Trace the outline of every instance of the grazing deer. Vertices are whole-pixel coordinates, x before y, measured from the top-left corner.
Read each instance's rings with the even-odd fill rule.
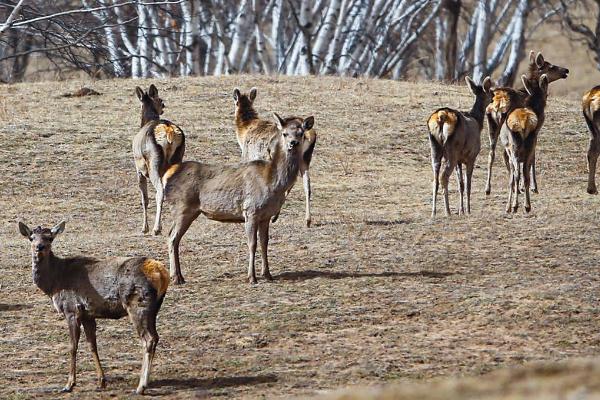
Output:
[[[153,358],[159,338],[156,328],[156,317],[164,298],[169,282],[168,274],[162,262],[143,257],[129,258],[114,258],[103,260],[80,256],[76,257],[61,258],[54,255],[51,248],[52,242],[65,228],[64,220],[51,229],[39,227],[32,230],[24,223],[19,222],[20,233],[31,241],[33,281],[46,295],[50,296],[57,311],[63,314],[68,322],[71,346],[70,353],[71,357],[69,379],[62,392],[71,392],[76,383],[76,356],[82,324],[93,355],[100,387],[105,387],[105,376],[98,356],[96,340],[96,319],[101,318],[117,319],[128,316],[135,327],[144,347],[143,363],[137,393],[142,394],[147,386]]]
[[[235,166],[216,166],[193,162],[187,162],[171,167],[163,178],[167,200],[171,205],[174,216],[169,239],[170,274],[175,283],[179,284],[184,282],[179,263],[179,242],[193,221],[201,214],[215,221],[244,223],[247,236],[249,257],[248,278],[251,284],[257,283],[254,266],[258,232],[262,256],[262,276],[268,280],[272,279],[269,269],[267,254],[270,219],[279,213],[288,192],[295,182],[302,162],[304,143],[306,132],[313,128],[314,120],[312,116],[305,119],[293,117],[283,119],[274,113],[276,124],[279,134],[275,136],[269,146],[272,150],[270,160],[256,160],[245,162]]]
[[[475,102],[470,112],[462,112],[449,108],[441,108],[435,111],[428,119],[429,136],[431,148],[432,165],[434,177],[433,185],[432,218],[436,213],[436,205],[440,176],[441,161],[445,158],[445,167],[441,175],[441,182],[444,193],[444,199],[446,215],[450,215],[448,195],[448,181],[452,172],[455,168],[460,191],[460,203],[459,214],[465,214],[464,201],[464,184],[462,170],[462,163],[466,168],[467,213],[470,213],[470,201],[472,176],[476,158],[480,151],[481,143],[480,135],[483,125],[485,109],[491,99],[491,80],[489,76],[484,79],[481,86],[474,83],[471,78],[466,77],[466,81],[471,91],[475,96]]]
[[[600,86],[596,86],[584,94],[582,101],[583,114],[590,132],[590,139],[587,153],[588,171],[588,181],[587,192],[590,194],[598,194],[595,181],[595,176],[597,161],[600,151],[600,113],[597,112],[600,110]]]
[[[259,118],[257,113],[253,107],[253,103],[256,98],[257,92],[257,88],[252,88],[248,94],[242,94],[238,88],[234,88],[236,136],[242,153],[241,157],[242,161],[263,160],[269,160],[269,146],[272,141],[273,137],[277,136],[279,132],[276,125],[273,122],[265,120]],[[309,169],[317,138],[316,132],[312,129],[306,131],[303,149],[303,156],[300,167],[299,172],[302,177],[305,195],[305,216],[306,226],[310,228],[311,222],[311,211],[310,207],[311,193],[311,187]],[[272,223],[277,220],[278,215],[274,215]]]
[[[548,86],[549,82],[547,77],[544,73],[538,82],[530,80],[523,74],[522,79],[523,84],[529,95],[525,102],[525,107],[516,108],[510,112],[501,128],[500,138],[505,148],[504,157],[509,173],[509,192],[506,211],[516,213],[518,208],[518,201],[520,177],[522,165],[525,197],[525,211],[529,213],[531,209],[530,196],[530,179],[531,167],[535,160],[535,153],[538,135],[545,118],[544,112],[546,104]]]
[[[134,136],[132,146],[137,175],[138,183],[142,199],[143,217],[143,233],[148,233],[147,210],[148,206],[147,179],[151,181],[156,191],[156,215],[153,233],[157,236],[161,231],[161,216],[163,201],[163,188],[160,180],[169,167],[182,161],[185,150],[185,137],[183,131],[176,125],[160,117],[165,107],[164,103],[158,95],[158,89],[152,83],[147,93],[137,86],[135,92],[142,105],[141,120],[141,130]]]
[[[493,89],[493,100],[486,110],[490,148],[486,186],[486,195],[491,194],[491,184],[492,168],[495,157],[495,151],[497,142],[501,128],[508,114],[512,109],[524,107],[528,94],[526,88],[515,89],[508,87],[501,87]],[[568,77],[569,69],[554,65],[546,61],[541,53],[535,54],[532,50],[530,53],[529,68],[525,78],[529,81],[539,82],[541,75],[545,74],[549,82],[553,82],[560,79],[565,79]],[[533,180],[532,192],[537,193],[538,189],[535,170],[535,158],[531,166],[531,176]]]

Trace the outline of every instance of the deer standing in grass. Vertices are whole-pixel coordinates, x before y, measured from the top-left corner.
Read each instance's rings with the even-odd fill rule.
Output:
[[[268,280],[272,280],[269,269],[267,253],[269,234],[269,226],[271,218],[279,213],[288,192],[296,180],[303,158],[303,145],[307,132],[313,128],[314,117],[303,118],[293,117],[283,119],[274,114],[279,134],[272,139],[270,160],[257,160],[246,162],[233,166],[217,166],[188,161],[170,168],[163,178],[167,200],[171,205],[173,213],[173,222],[169,235],[170,274],[175,283],[179,284],[184,282],[180,267],[179,256],[179,246],[181,239],[195,219],[201,214],[215,221],[244,223],[247,236],[249,261],[248,266],[248,280],[253,284],[257,283],[254,266],[258,233],[262,256],[262,276]]]
[[[546,104],[548,86],[549,82],[547,77],[544,73],[538,82],[530,80],[523,74],[522,79],[523,84],[529,95],[525,102],[525,107],[516,108],[509,113],[500,131],[500,138],[505,148],[504,157],[509,173],[509,191],[506,209],[507,213],[516,213],[518,209],[518,201],[520,177],[522,168],[525,197],[525,211],[529,213],[531,209],[530,196],[530,179],[531,167],[535,160],[535,153],[538,135],[545,118],[544,112]]]
[[[263,160],[267,160],[270,158],[269,151],[269,146],[273,138],[279,134],[279,130],[274,122],[265,120],[259,118],[257,113],[253,107],[253,103],[256,98],[257,92],[257,88],[252,88],[248,94],[240,92],[238,88],[234,89],[236,135],[242,154],[241,157],[242,161]],[[311,195],[311,186],[309,170],[310,165],[317,138],[316,132],[312,129],[305,131],[305,138],[302,150],[303,154],[300,166],[299,173],[302,177],[305,195],[305,216],[306,226],[310,228],[311,222],[311,211],[310,207]],[[278,215],[274,215],[272,223],[277,220]]]
[[[493,100],[486,110],[490,148],[486,186],[486,193],[488,196],[491,192],[491,184],[492,168],[495,157],[495,151],[501,127],[510,111],[516,108],[524,107],[526,100],[529,95],[525,87],[519,89],[515,89],[508,87],[501,87],[493,89]],[[530,52],[529,67],[526,76],[526,80],[538,82],[541,76],[545,74],[549,82],[553,82],[560,79],[565,79],[568,77],[569,69],[554,65],[546,61],[541,53],[536,54],[532,51]],[[532,191],[537,194],[538,190],[535,168],[535,158],[531,165]]]
[[[93,356],[96,367],[99,387],[105,387],[105,376],[98,356],[96,340],[96,319],[101,318],[118,319],[128,315],[141,339],[144,349],[143,361],[137,393],[142,394],[147,387],[152,363],[159,338],[156,328],[156,318],[164,298],[169,282],[168,273],[161,262],[144,257],[126,258],[114,258],[103,260],[80,256],[76,257],[62,258],[55,256],[51,247],[53,240],[65,229],[65,221],[50,229],[39,227],[32,230],[24,223],[19,222],[20,233],[31,241],[33,281],[46,295],[50,296],[57,311],[63,314],[68,322],[71,346],[70,353],[71,357],[69,379],[62,392],[71,392],[76,383],[76,357],[82,324]]]
[[[156,236],[161,233],[161,219],[164,191],[162,186],[161,179],[165,172],[170,166],[182,162],[185,150],[185,137],[183,131],[176,125],[166,120],[160,118],[165,107],[163,100],[158,95],[158,90],[154,85],[150,85],[148,92],[144,92],[141,88],[136,87],[135,92],[141,103],[141,130],[134,136],[132,146],[137,175],[138,183],[142,199],[143,218],[142,233],[148,233],[147,210],[148,206],[147,179],[151,181],[156,191],[156,215],[153,232]]]
[[[587,152],[588,174],[588,179],[587,192],[590,194],[596,194],[598,193],[595,181],[595,176],[598,157],[600,153],[600,111],[600,86],[596,86],[584,94],[582,101],[582,106],[583,114],[590,132],[590,139]]]
[[[491,99],[491,80],[488,76],[483,80],[482,85],[475,84],[470,78],[466,77],[467,85],[475,96],[475,102],[470,112],[462,112],[449,108],[441,108],[435,111],[428,119],[429,136],[431,148],[431,155],[434,178],[433,183],[432,218],[436,213],[436,205],[442,159],[445,159],[445,166],[441,173],[441,183],[443,190],[446,215],[450,215],[448,195],[448,180],[455,168],[460,192],[460,203],[459,214],[465,214],[464,199],[465,182],[463,180],[462,167],[464,163],[466,170],[466,183],[467,201],[466,212],[470,214],[470,201],[472,176],[476,159],[480,151],[481,143],[480,135],[483,125],[485,110]]]

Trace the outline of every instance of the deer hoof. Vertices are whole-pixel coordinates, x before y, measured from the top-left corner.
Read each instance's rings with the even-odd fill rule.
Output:
[[[145,387],[139,387],[137,388],[135,393],[139,395],[143,395],[145,390]]]
[[[182,275],[177,275],[173,277],[171,277],[171,279],[174,285],[180,285],[185,283],[185,281]]]
[[[61,390],[60,392],[63,393],[68,393],[72,392],[73,388],[72,384],[71,386],[66,386],[62,389]]]
[[[143,235],[144,234],[146,234],[150,231],[149,230],[148,226],[144,226],[141,231]]]
[[[262,274],[264,278],[268,281],[273,281],[273,278],[271,274],[267,271]]]
[[[252,277],[248,278],[250,285],[254,286],[258,285],[258,281],[257,281],[256,277]]]
[[[311,219],[307,219],[306,222],[306,227],[310,228],[311,226]]]
[[[153,229],[153,233],[156,237],[157,236],[161,234],[161,229],[159,226],[159,228],[155,228]]]
[[[588,187],[587,189],[587,193],[592,194],[597,194],[598,192],[596,188],[597,187]]]
[[[486,196],[490,195],[491,193],[491,188],[486,188],[485,191]]]
[[[106,388],[106,381],[104,377],[98,379],[98,387],[104,389],[102,388]]]
[[[531,211],[531,206],[525,206],[525,210],[527,214],[528,213]]]
[[[538,194],[539,192],[537,188],[538,187],[533,187],[531,190],[532,192]]]

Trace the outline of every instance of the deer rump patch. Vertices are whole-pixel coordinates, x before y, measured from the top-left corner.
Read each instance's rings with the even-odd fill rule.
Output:
[[[154,131],[154,136],[156,141],[163,149],[165,160],[170,160],[172,155],[173,155],[178,147],[182,144],[183,140],[183,133],[176,125],[166,122],[161,122],[155,126]]]
[[[496,90],[493,97],[492,102],[486,107],[486,112],[492,114],[502,114],[508,112],[510,105],[510,97],[508,93],[504,90]]]
[[[511,131],[515,133],[519,133],[522,139],[526,139],[532,131],[533,132],[536,128],[538,123],[538,119],[536,114],[532,110],[525,108],[520,108],[514,110],[508,117],[506,122],[507,126]]]
[[[457,112],[447,109],[435,111],[428,120],[428,127],[431,134],[439,143],[443,145],[454,132],[455,132],[458,120]]]
[[[142,272],[146,277],[152,286],[157,290],[158,296],[162,296],[166,292],[169,282],[169,276],[164,264],[159,261],[152,259],[146,259],[140,268]]]
[[[583,110],[584,113],[588,119],[593,120],[594,113],[600,109],[600,88],[594,88],[588,92],[584,95],[582,100]]]

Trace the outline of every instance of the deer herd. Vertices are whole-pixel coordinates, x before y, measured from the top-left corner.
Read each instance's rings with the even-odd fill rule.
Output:
[[[147,180],[151,182],[156,192],[156,211],[153,234],[160,235],[163,202],[172,209],[172,224],[168,234],[169,273],[162,262],[146,257],[99,259],[80,256],[61,258],[52,253],[52,241],[65,229],[65,221],[51,228],[31,228],[19,221],[19,232],[31,241],[33,282],[51,298],[56,309],[67,320],[71,344],[69,377],[63,391],[71,391],[76,382],[76,355],[82,325],[94,359],[100,388],[105,386],[105,376],[97,353],[96,336],[96,319],[129,317],[143,344],[143,361],[137,393],[143,394],[147,386],[153,358],[159,338],[156,327],[156,319],[171,279],[176,284],[184,283],[180,265],[179,247],[182,238],[193,222],[202,214],[213,221],[244,223],[248,248],[247,280],[256,285],[255,260],[257,241],[260,245],[262,264],[261,276],[266,280],[272,280],[268,261],[269,225],[277,220],[281,209],[298,176],[302,177],[305,195],[305,224],[311,226],[311,186],[309,169],[317,138],[313,117],[282,117],[273,112],[273,120],[261,119],[254,107],[258,89],[243,93],[237,87],[233,92],[236,136],[241,152],[240,163],[233,165],[208,164],[194,161],[184,161],[185,135],[182,129],[170,121],[161,118],[165,105],[153,84],[147,92],[137,87],[135,92],[141,104],[141,127],[133,139],[132,150],[142,204],[142,233],[148,233],[147,209],[148,205]],[[437,196],[441,180],[446,215],[450,215],[448,185],[451,174],[455,170],[460,194],[459,214],[470,213],[473,170],[481,145],[480,135],[487,118],[490,147],[485,193],[490,195],[493,162],[498,138],[503,146],[503,159],[508,172],[508,194],[506,213],[518,212],[520,191],[524,192],[526,213],[531,210],[530,191],[539,192],[535,171],[535,154],[538,137],[543,124],[549,83],[566,78],[570,70],[547,63],[542,55],[531,52],[527,74],[521,77],[522,88],[494,87],[489,76],[479,84],[466,76],[467,86],[476,98],[472,108],[465,112],[446,107],[435,110],[427,121],[430,142],[433,178],[432,218],[436,213]],[[589,170],[587,192],[597,194],[595,182],[596,163],[600,152],[600,85],[583,96],[583,114],[591,134],[587,157]]]

